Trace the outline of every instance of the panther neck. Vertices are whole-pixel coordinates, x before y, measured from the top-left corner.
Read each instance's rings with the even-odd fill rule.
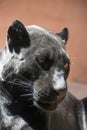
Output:
[[[68,92],[67,93],[67,94],[64,100],[59,104],[58,105],[57,109],[54,111],[50,111],[50,112],[42,110],[44,109],[40,109],[35,105],[33,103],[33,99],[27,102],[26,98],[20,98],[15,102],[11,101],[13,102],[8,106],[8,108],[13,115],[19,115],[27,122],[28,122],[29,125],[36,130],[66,130],[64,129],[69,130],[80,130],[83,125],[84,125],[82,117],[83,107],[81,107],[81,101],[79,101],[72,95]],[[8,88],[7,86],[6,84],[6,88]],[[13,90],[12,93],[14,92]]]
[[[21,106],[21,110],[23,111],[18,110],[20,111],[19,114],[24,120],[28,122],[30,126],[36,130],[65,130],[63,129],[68,130],[80,130],[78,118],[78,111],[77,113],[78,109],[77,104],[80,102],[70,94],[68,93],[66,97],[62,103],[58,105],[57,109],[55,111],[49,112],[48,112],[41,110],[35,106],[30,107],[28,103],[28,106],[26,106],[26,109],[22,110],[23,106]],[[16,109],[12,109],[15,110],[17,109],[17,105],[12,107]],[[12,110],[11,106],[10,109]],[[17,114],[16,112],[15,114]]]

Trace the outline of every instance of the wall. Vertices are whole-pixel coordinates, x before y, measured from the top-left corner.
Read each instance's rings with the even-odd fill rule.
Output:
[[[6,33],[7,29],[10,24],[14,19],[18,19],[22,21],[25,25],[29,25],[34,24],[47,28],[55,32],[59,32],[64,27],[68,27],[69,31],[69,39],[68,43],[66,47],[69,53],[71,60],[71,72],[69,78],[70,81],[76,81],[84,83],[87,83],[87,37],[86,39],[87,33],[87,0],[14,0],[16,1],[8,0],[0,0],[0,47],[1,49],[4,45],[6,38]]]

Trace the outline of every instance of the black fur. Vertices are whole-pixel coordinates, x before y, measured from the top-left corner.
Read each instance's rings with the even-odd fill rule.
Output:
[[[8,30],[8,34],[7,39],[8,37],[8,42],[9,50],[12,52],[14,49],[16,53],[19,53],[20,52],[20,48],[29,46],[29,37],[26,29],[22,23],[20,21],[16,20],[16,22],[15,20],[11,26],[10,26]]]
[[[69,29],[65,28],[59,33],[55,33],[59,36],[60,36],[61,39],[65,41],[65,44],[67,42],[68,38],[68,30]]]
[[[67,91],[67,78],[69,74],[70,68],[70,60],[66,51],[65,46],[68,39],[68,29],[64,28],[61,33],[53,33],[45,29],[35,26],[25,27],[20,21],[16,20],[8,29],[7,44],[5,48],[1,51],[0,58],[0,66],[1,64],[0,73],[0,90],[1,88],[0,99],[1,97],[0,104],[1,108],[0,109],[0,130],[37,130],[82,130],[81,123],[83,126],[83,122],[79,120],[79,114],[82,120],[82,114],[81,101],[79,101],[72,95]],[[84,99],[85,113],[87,115],[86,109],[87,101]],[[8,118],[9,122],[5,120]]]

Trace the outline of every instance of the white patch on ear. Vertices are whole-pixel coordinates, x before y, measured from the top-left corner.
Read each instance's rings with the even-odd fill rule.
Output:
[[[66,86],[63,74],[63,71],[59,71],[59,73],[56,69],[55,72],[53,76],[53,88],[56,90],[64,89]]]

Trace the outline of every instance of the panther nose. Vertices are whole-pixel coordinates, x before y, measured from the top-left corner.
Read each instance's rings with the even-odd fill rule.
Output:
[[[67,87],[62,89],[57,90],[53,90],[54,95],[61,97],[59,98],[65,97],[67,91]]]
[[[53,78],[52,82],[53,80],[52,85],[52,86],[54,93],[58,96],[62,97],[66,95],[67,87],[66,80],[65,82],[64,76],[62,72],[59,72],[55,71]]]

